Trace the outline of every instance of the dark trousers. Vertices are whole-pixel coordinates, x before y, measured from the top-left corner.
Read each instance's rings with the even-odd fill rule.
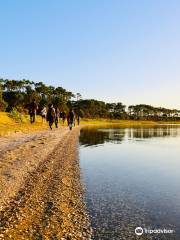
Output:
[[[58,127],[58,118],[56,116],[55,121],[55,125],[57,129]]]
[[[55,121],[49,121],[49,126],[52,131],[52,126],[54,122]]]
[[[33,123],[35,122],[35,113],[31,113],[30,116],[30,122]]]

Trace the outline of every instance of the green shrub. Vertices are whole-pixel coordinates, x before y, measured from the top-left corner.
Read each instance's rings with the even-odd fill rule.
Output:
[[[24,118],[22,114],[18,112],[16,108],[13,108],[11,112],[10,111],[9,116],[15,120],[16,122],[20,123],[24,122]]]

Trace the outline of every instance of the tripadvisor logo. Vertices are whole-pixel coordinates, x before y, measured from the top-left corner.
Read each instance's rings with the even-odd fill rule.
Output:
[[[166,228],[162,229],[150,229],[144,228],[144,229],[141,227],[136,227],[135,229],[135,233],[137,236],[141,236],[143,234],[171,234],[175,232],[175,230],[169,229],[164,229]]]
[[[135,232],[135,234],[139,236],[143,234],[143,228],[139,227],[136,227]]]

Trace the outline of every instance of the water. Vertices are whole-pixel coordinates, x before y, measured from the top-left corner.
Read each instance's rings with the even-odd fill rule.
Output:
[[[111,126],[91,128],[82,128],[80,136],[80,156],[82,173],[84,182],[86,189],[86,194],[85,198],[94,231],[94,239],[105,239],[109,240],[118,239],[173,239],[180,240],[180,126],[166,125],[162,125],[158,127],[144,127],[124,128],[116,126]],[[135,231],[135,227],[142,227],[144,232],[147,229],[165,229],[172,230],[174,233],[158,234],[143,234],[140,236],[136,236]]]

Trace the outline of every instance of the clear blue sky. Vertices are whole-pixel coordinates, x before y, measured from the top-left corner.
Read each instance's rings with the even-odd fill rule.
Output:
[[[180,0],[174,0],[31,0],[27,1],[21,0],[1,0],[0,5],[0,77],[14,79],[20,79],[24,78],[36,81],[42,81],[50,85],[59,85],[73,92],[80,92],[84,98],[94,98],[108,102],[121,101],[127,105],[132,104],[144,103],[159,106],[180,108]]]

